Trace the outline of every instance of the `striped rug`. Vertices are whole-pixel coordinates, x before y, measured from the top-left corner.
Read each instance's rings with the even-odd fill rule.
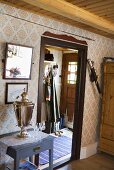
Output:
[[[54,137],[54,146],[53,157],[53,161],[58,159],[71,153],[72,141],[72,139],[66,136],[63,136],[59,137]],[[39,161],[41,165],[47,164],[49,161],[49,152],[48,150],[40,153]]]

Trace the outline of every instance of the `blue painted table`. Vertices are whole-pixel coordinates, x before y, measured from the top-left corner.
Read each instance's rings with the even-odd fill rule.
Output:
[[[20,160],[24,159],[28,157],[29,157],[30,162],[32,160],[32,156],[38,154],[43,151],[48,150],[49,150],[49,170],[53,170],[53,138],[47,134],[42,132],[37,132],[31,131],[30,134],[31,137],[25,139],[19,138],[15,135],[8,136],[0,139],[0,143],[6,148],[6,154],[7,154],[14,159],[14,170],[19,170],[19,164]]]

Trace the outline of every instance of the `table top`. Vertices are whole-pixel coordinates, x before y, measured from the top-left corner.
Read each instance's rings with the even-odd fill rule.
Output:
[[[17,136],[17,134],[10,135],[2,138],[0,140],[0,144],[1,144],[7,147],[10,146],[20,145],[24,144],[37,142],[43,140],[47,139],[48,137],[49,139],[49,134],[43,133],[45,132],[37,131],[39,132],[35,131],[31,131],[29,132],[30,136],[31,137],[25,138],[21,138]]]
[[[10,135],[2,138],[0,140],[0,163],[3,159],[4,161],[4,159],[8,146],[14,146],[23,145],[27,144],[34,143],[38,142],[39,143],[46,140],[47,138],[48,140],[53,138],[50,137],[50,135],[40,131],[31,131],[29,132],[30,136],[31,137],[25,138],[19,138],[17,135],[17,134]]]

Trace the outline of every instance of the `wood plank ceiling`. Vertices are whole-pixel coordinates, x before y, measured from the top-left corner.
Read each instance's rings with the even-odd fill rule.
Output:
[[[74,26],[85,29],[86,30],[97,33],[104,36],[114,39],[114,0],[0,0],[0,2],[8,4],[34,13],[39,14],[50,17],[63,22],[68,23]]]

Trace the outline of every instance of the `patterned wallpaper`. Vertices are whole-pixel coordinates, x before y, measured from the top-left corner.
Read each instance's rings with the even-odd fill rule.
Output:
[[[18,130],[18,127],[16,127],[16,122],[12,105],[5,105],[5,86],[6,82],[18,82],[14,80],[8,80],[2,79],[3,69],[2,71],[3,65],[2,60],[5,56],[5,48],[6,42],[10,42],[18,44],[33,46],[34,47],[33,54],[33,58],[32,73],[31,80],[26,81],[20,80],[19,82],[28,82],[29,86],[28,92],[30,100],[35,103],[34,115],[32,121],[33,124],[36,120],[37,104],[38,81],[39,69],[40,45],[41,40],[41,36],[45,31],[49,31],[53,33],[60,33],[64,34],[63,31],[74,34],[74,38],[80,39],[77,35],[90,38],[94,40],[94,41],[89,40],[85,39],[88,44],[88,58],[89,58],[95,61],[95,65],[100,77],[99,76],[99,80],[101,76],[101,66],[102,58],[108,56],[114,57],[114,40],[112,40],[96,34],[88,32],[88,31],[71,26],[54,20],[49,18],[27,12],[4,4],[0,3],[0,134],[4,134]],[[82,146],[87,146],[85,145],[91,144],[97,141],[98,137],[99,122],[101,114],[100,109],[101,111],[101,100],[94,85],[89,80],[88,70],[87,69],[86,84],[85,98],[84,113],[83,125],[82,142]]]

